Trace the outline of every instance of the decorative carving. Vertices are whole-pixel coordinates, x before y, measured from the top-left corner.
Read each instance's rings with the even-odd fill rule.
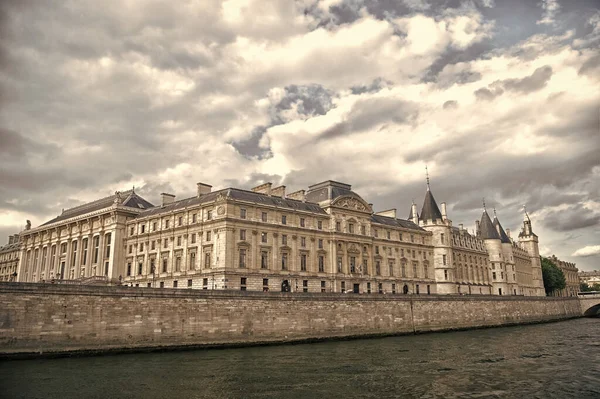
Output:
[[[357,209],[355,210],[366,212],[371,210],[364,204],[364,203],[359,200],[355,198],[349,197],[343,197],[335,201],[333,205],[344,208],[353,209]]]
[[[217,209],[217,214],[220,215],[224,215],[225,213],[225,207],[223,206],[218,206]]]
[[[219,202],[225,201],[226,198],[224,194],[223,196],[223,193],[221,193],[217,196],[216,201]]]

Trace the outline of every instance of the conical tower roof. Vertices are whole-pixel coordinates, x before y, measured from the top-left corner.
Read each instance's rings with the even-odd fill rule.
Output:
[[[495,214],[494,217],[493,224],[499,234],[502,243],[511,243],[511,242],[508,236],[501,225]]]
[[[425,197],[421,213],[420,214],[419,219],[423,221],[440,219],[442,221],[442,215],[436,202],[428,186],[428,188]]]
[[[484,210],[481,218],[480,225],[480,234],[481,238],[486,239],[500,239],[500,236],[485,209]]]

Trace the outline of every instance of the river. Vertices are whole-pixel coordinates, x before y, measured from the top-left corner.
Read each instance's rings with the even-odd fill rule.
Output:
[[[292,345],[215,350],[201,350],[72,358],[6,361],[0,363],[0,397],[7,398],[328,398],[518,398],[600,398],[600,319],[584,318],[546,324],[384,338]]]

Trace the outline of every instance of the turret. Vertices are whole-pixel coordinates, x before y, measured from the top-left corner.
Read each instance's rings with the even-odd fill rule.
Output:
[[[543,281],[539,251],[538,238],[536,234],[532,230],[532,224],[529,216],[526,210],[525,210],[522,230],[519,235],[519,241],[523,249],[526,250],[531,260],[532,274],[532,281],[536,296],[545,296],[545,291]]]
[[[498,295],[506,295],[508,292],[508,287],[506,283],[507,277],[502,254],[502,244],[500,235],[490,218],[485,207],[485,201],[484,203],[482,216],[479,225],[479,235],[484,241],[490,262],[491,276],[490,281],[492,282],[493,290],[493,294]]]

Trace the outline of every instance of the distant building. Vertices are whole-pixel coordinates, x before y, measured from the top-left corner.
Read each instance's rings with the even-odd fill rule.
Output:
[[[596,284],[600,285],[600,270],[596,270],[592,271],[580,271],[578,274],[579,279],[580,283],[585,283],[591,286]]]
[[[326,181],[287,195],[284,186],[274,187],[270,182],[248,190],[231,188],[215,191],[209,185],[198,183],[196,196],[176,201],[174,195],[163,193],[161,206],[154,206],[133,192],[122,193],[68,210],[56,218],[34,229],[27,229],[21,234],[22,248],[18,281],[43,281],[51,278],[80,281],[99,276],[112,281],[116,279],[130,286],[181,288],[311,292],[338,292],[416,294],[544,295],[537,240],[527,214],[518,243],[505,233],[496,217],[492,221],[484,210],[476,235],[469,234],[465,229],[453,227],[446,214],[445,204],[439,209],[428,186],[420,216],[413,203],[409,219],[398,218],[395,209],[378,212],[347,184],[333,181]]]
[[[8,240],[8,244],[0,247],[0,281],[16,281],[18,267],[20,254],[20,239],[19,234],[9,236]]]
[[[580,283],[577,269],[575,263],[568,262],[560,260],[554,255],[550,256],[552,257],[547,258],[560,269],[563,273],[565,277],[566,283],[566,288],[559,291],[555,295],[564,297],[571,296],[576,296],[580,289]]]

